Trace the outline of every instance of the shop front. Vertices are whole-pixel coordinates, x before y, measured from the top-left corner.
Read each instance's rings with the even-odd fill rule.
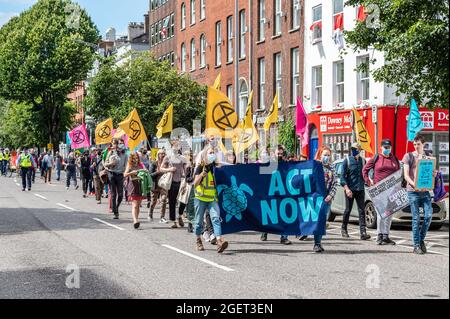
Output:
[[[333,112],[313,113],[308,115],[311,140],[308,146],[302,150],[312,158],[320,145],[328,145],[333,150],[333,161],[344,158],[349,154],[352,141],[356,139],[352,130],[352,110],[342,110]],[[406,129],[409,112],[409,107],[382,106],[377,108],[362,108],[358,110],[371,138],[372,151],[376,152],[382,139],[388,138],[392,140],[394,154],[401,160],[406,152],[414,150],[412,142],[407,143]],[[421,116],[425,127],[421,133],[426,138],[426,149],[436,157],[437,168],[441,171],[448,189],[449,177],[449,111],[445,109],[430,110],[426,109],[420,109]],[[374,154],[362,153],[366,158],[370,158]]]

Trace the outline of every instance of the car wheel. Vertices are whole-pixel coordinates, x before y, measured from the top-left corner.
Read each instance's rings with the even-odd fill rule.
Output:
[[[330,211],[327,221],[330,222],[334,222],[336,217],[338,216]]]
[[[429,230],[440,230],[442,228],[443,224],[444,223],[434,223],[429,226]]]
[[[368,202],[365,207],[366,225],[368,228],[372,229],[376,229],[377,225],[377,213],[374,206],[372,202]]]

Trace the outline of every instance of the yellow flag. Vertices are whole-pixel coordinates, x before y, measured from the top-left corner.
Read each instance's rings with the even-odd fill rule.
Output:
[[[133,151],[139,144],[147,139],[146,133],[138,114],[136,109],[134,109],[125,120],[119,124],[119,128],[123,129],[124,132],[128,135],[129,139],[128,144],[131,151]]]
[[[97,125],[96,129],[95,130],[95,140],[97,145],[108,144],[112,142],[112,138],[113,138],[112,134],[113,126],[113,122],[111,118],[110,118],[106,120]]]
[[[216,79],[213,85],[213,86],[215,89],[220,91],[221,89],[221,79],[222,77],[220,72]]]
[[[266,132],[269,131],[271,124],[277,123],[278,121],[278,104],[279,106],[278,99],[278,93],[277,93],[274,98],[273,103],[271,107],[268,115],[265,121],[264,125],[264,129]]]
[[[364,124],[358,111],[354,108],[353,110],[354,122],[354,128],[356,135],[358,143],[360,144],[362,149],[372,154],[373,154],[373,151],[371,147],[371,138]]]
[[[234,136],[234,130],[238,127],[239,121],[238,115],[236,114],[235,109],[226,95],[216,89],[212,87],[208,87],[208,92],[206,112],[206,131],[208,135],[212,134],[217,135],[224,137],[230,137]]]
[[[161,138],[164,133],[168,133],[172,131],[173,129],[173,104],[171,104],[165,112],[162,118],[157,126],[157,132],[156,137]]]
[[[253,122],[252,106],[253,92],[252,90],[249,97],[249,99],[246,114],[244,119],[240,124],[239,131],[237,134],[237,138],[234,140],[233,147],[236,154],[243,152],[258,141],[259,137],[258,132]]]

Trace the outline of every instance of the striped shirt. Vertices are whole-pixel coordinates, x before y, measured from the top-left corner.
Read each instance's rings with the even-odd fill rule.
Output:
[[[337,182],[334,165],[330,165],[330,166],[323,165],[324,171],[325,183],[328,194],[333,200],[334,198],[336,193],[337,187]]]

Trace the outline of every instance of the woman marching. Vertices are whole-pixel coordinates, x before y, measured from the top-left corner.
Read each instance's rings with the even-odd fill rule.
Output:
[[[125,181],[125,186],[127,190],[128,195],[128,199],[132,202],[132,210],[133,224],[135,229],[138,229],[140,227],[139,218],[140,208],[141,202],[147,198],[145,191],[142,187],[141,182],[141,178],[137,175],[141,172],[148,172],[144,166],[141,162],[138,154],[132,153],[129,158],[128,163],[126,169],[124,173]]]

